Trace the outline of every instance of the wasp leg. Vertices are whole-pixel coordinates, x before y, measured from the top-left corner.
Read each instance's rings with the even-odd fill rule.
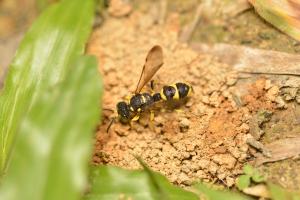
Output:
[[[178,114],[184,114],[185,116],[192,115],[197,118],[202,118],[200,117],[206,114],[199,115],[188,111],[185,111],[181,109],[175,109],[175,112]]]
[[[155,84],[153,79],[152,81],[151,79],[150,86],[153,93],[154,89],[154,84]]]
[[[131,121],[135,121],[139,120],[140,116],[138,113],[137,115],[132,118]]]
[[[154,118],[155,117],[154,112],[153,110],[150,110],[150,118],[149,127],[151,131],[155,131]]]
[[[128,103],[129,105],[130,101],[131,97],[132,99],[132,95],[127,95],[125,98],[125,99]]]
[[[177,111],[178,114],[183,113],[185,112],[181,109],[174,109],[176,113]]]
[[[137,114],[130,120],[129,124],[132,130],[136,129],[134,127],[134,123],[132,122],[138,121],[140,117],[140,116],[141,115]]]
[[[183,117],[188,116],[186,112],[184,110],[180,109],[174,109],[174,110],[179,117]]]
[[[150,121],[154,121],[154,116],[155,118],[154,111],[153,110],[150,110]]]
[[[116,119],[116,117],[113,117],[110,122],[106,130],[107,134],[108,133],[111,127],[115,121]]]
[[[133,129],[134,128],[133,121],[130,121],[129,124],[130,128]]]

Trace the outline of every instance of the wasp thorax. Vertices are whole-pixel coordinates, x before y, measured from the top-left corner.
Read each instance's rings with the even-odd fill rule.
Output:
[[[129,103],[131,111],[137,112],[136,111],[140,112],[145,110],[147,107],[151,106],[154,102],[153,97],[148,93],[144,93],[140,94],[136,94],[130,99],[130,103]]]
[[[133,96],[132,96],[130,100],[130,103],[129,103],[132,108],[133,111],[135,111],[142,106],[143,102],[142,96],[141,94],[137,94]]]

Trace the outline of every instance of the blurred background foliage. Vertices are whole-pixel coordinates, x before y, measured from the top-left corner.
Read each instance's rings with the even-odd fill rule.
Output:
[[[83,53],[85,48],[85,44],[90,34],[94,13],[94,2],[90,0],[83,3],[79,3],[73,0],[71,4],[67,1],[49,7],[36,21],[25,36],[18,49],[16,56],[11,64],[7,74],[0,98],[0,122],[1,126],[0,133],[1,134],[0,141],[1,146],[0,157],[0,167],[1,173],[4,171],[14,142],[16,133],[23,119],[31,107],[40,96],[40,93],[55,86],[69,74],[68,70],[71,70],[71,64],[77,56]]]
[[[300,41],[300,20],[299,16],[300,12],[299,5],[300,7],[300,2],[296,0],[282,0],[278,1],[272,0],[249,0],[249,1],[254,7],[258,14],[262,17],[268,22],[280,30],[297,40]]]

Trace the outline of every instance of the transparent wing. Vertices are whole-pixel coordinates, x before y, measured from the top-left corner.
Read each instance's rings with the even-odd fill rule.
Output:
[[[135,93],[139,93],[147,82],[149,82],[151,79],[160,68],[163,64],[163,54],[162,49],[160,46],[156,45],[157,46],[152,47],[147,56],[146,59],[139,81],[136,88]]]

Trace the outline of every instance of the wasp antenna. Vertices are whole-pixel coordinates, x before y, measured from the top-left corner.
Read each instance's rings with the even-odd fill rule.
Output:
[[[111,129],[111,127],[115,120],[115,117],[113,117],[108,126],[106,131],[108,134],[110,127]]]
[[[154,90],[154,83],[155,85],[154,80],[151,80],[150,84],[151,90]]]
[[[109,108],[102,108],[102,110],[110,111],[114,112],[114,110]]]

